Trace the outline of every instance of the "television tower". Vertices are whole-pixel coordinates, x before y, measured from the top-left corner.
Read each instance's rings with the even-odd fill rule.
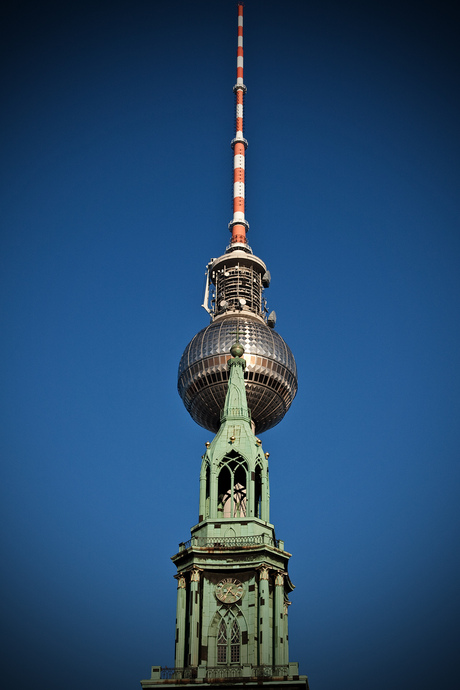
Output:
[[[270,285],[271,276],[264,262],[253,253],[247,242],[248,223],[245,217],[245,154],[248,143],[243,134],[243,111],[246,88],[243,78],[243,5],[239,4],[238,12],[237,82],[233,88],[236,96],[236,133],[232,142],[234,166],[233,199],[233,217],[229,224],[231,235],[230,243],[222,256],[210,260],[206,269],[206,284],[203,306],[209,314],[211,323],[194,336],[185,350],[179,364],[178,383],[179,394],[192,417],[198,424],[216,433],[220,424],[220,411],[224,404],[228,379],[227,358],[236,333],[244,348],[247,365],[246,378],[246,392],[255,432],[261,433],[279,423],[289,408],[297,392],[297,374],[295,360],[289,347],[275,330],[276,314],[268,311],[264,292]]]
[[[270,273],[262,260],[254,255],[247,241],[248,223],[245,217],[245,156],[248,143],[243,134],[243,111],[246,88],[243,77],[243,6],[240,2],[238,11],[237,81],[233,88],[236,98],[236,132],[232,143],[234,166],[233,217],[229,224],[231,238],[224,254],[207,263],[204,307],[210,316],[210,324],[199,332],[186,347],[179,364],[178,389],[186,408],[197,423],[216,434],[212,442],[207,442],[201,465],[198,523],[192,527],[190,540],[182,543],[172,559],[177,568],[177,602],[174,670],[153,665],[151,679],[140,681],[144,690],[163,684],[182,686],[189,683],[205,687],[217,683],[226,690],[240,684],[256,686],[263,682],[274,688],[289,687],[295,690],[308,690],[307,676],[299,676],[298,664],[289,661],[288,636],[289,595],[294,588],[288,574],[289,556],[269,519],[268,453],[264,453],[258,434],[276,425],[288,410],[297,391],[296,363],[290,349],[275,329],[276,315],[267,309],[264,291],[270,286]]]

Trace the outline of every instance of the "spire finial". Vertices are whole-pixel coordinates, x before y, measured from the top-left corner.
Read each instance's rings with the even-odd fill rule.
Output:
[[[237,340],[232,346],[230,350],[230,352],[233,358],[237,358],[235,357],[241,358],[244,353],[244,349],[240,342]]]
[[[245,153],[248,143],[243,134],[243,102],[246,89],[243,80],[243,3],[238,3],[238,36],[237,59],[237,81],[233,89],[236,95],[236,134],[231,143],[234,153],[234,173],[233,196],[233,218],[228,227],[232,233],[231,244],[238,243],[247,244],[246,235],[249,225],[245,218]]]
[[[230,349],[230,353],[234,358],[236,357],[241,358],[244,353],[244,349],[239,340],[240,333],[239,330],[239,323],[237,323],[235,331],[229,333],[229,335],[236,335],[236,340]]]
[[[237,419],[251,423],[251,413],[248,407],[244,379],[244,370],[246,366],[246,362],[242,357],[244,350],[243,346],[237,340],[232,346],[230,350],[232,358],[228,360],[229,376],[228,387],[224,407],[221,413],[221,423],[231,419]]]

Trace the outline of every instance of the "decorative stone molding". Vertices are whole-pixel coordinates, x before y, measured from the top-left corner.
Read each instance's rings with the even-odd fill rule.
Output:
[[[268,566],[264,565],[263,565],[259,567],[259,580],[268,580],[269,578],[269,570]]]
[[[190,576],[190,581],[193,582],[199,582],[200,580],[200,572],[202,572],[202,569],[195,567],[191,569]]]
[[[278,571],[275,576],[275,585],[280,586],[284,586],[284,572],[280,571]]]

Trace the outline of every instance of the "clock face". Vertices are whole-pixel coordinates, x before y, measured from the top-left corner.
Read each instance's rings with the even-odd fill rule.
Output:
[[[216,595],[219,600],[224,603],[233,603],[241,599],[244,593],[244,588],[242,583],[238,579],[232,578],[224,578],[216,585]]]

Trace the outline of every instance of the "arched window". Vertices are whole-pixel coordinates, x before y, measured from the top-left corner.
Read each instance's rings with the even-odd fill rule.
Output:
[[[245,467],[239,465],[236,469],[234,473],[233,509],[233,517],[246,517],[247,513],[246,474]]]
[[[210,504],[209,506],[210,500],[210,470],[209,463],[206,468],[206,472],[205,499],[205,516],[209,518],[210,510]]]
[[[258,464],[255,471],[254,490],[254,516],[257,518],[262,518],[262,490],[261,469]]]
[[[246,465],[238,455],[233,453],[225,457],[218,478],[218,510],[219,516],[226,518],[238,517],[247,517],[247,470]]]
[[[238,663],[240,662],[240,629],[236,619],[231,619],[228,623],[223,619],[222,619],[218,629],[217,644],[217,664]]]
[[[227,466],[224,466],[219,473],[218,482],[218,517],[231,517],[232,481],[233,477],[231,472]]]

